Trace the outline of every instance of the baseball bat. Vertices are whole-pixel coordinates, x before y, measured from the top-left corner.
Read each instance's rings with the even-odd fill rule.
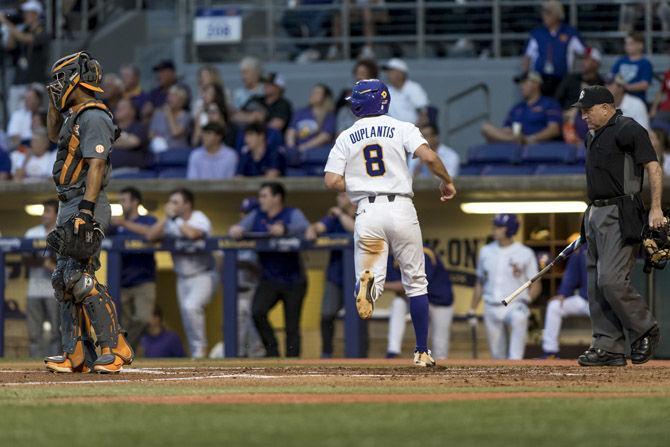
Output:
[[[477,335],[477,327],[475,326],[471,326],[472,349],[472,358],[477,360],[478,356]]]
[[[507,306],[510,303],[520,294],[550,270],[556,263],[565,259],[577,250],[582,243],[582,238],[580,237],[574,241],[558,254],[556,258],[535,275],[512,293],[501,301],[503,305]]]

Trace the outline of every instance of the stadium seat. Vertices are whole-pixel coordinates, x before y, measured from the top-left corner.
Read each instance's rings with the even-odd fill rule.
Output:
[[[585,166],[582,164],[543,164],[538,166],[535,172],[536,175],[563,175],[578,174],[585,175]]]
[[[154,161],[154,166],[159,169],[170,167],[186,167],[191,153],[189,147],[184,149],[171,149],[155,154]]]
[[[458,176],[479,176],[483,170],[483,166],[481,165],[462,165],[459,170]]]
[[[145,179],[156,178],[156,172],[149,170],[140,170],[132,172],[122,172],[113,176],[112,179]]]
[[[560,163],[567,164],[575,162],[577,148],[573,145],[562,142],[546,142],[548,143],[533,144],[526,146],[523,152],[522,159],[523,163]]]
[[[576,162],[581,164],[585,163],[585,147],[582,143],[577,149],[576,156]]]
[[[482,171],[481,176],[510,176],[533,175],[537,166],[531,165],[487,165]]]
[[[170,167],[159,170],[158,174],[158,178],[174,178],[172,179],[181,178],[186,178],[187,171],[186,167]]]
[[[517,163],[521,160],[522,146],[516,143],[487,143],[470,148],[467,159],[469,164],[490,164],[494,163],[511,164]]]
[[[287,167],[286,169],[285,176],[288,177],[302,177],[306,176],[306,174],[304,170],[300,167]]]

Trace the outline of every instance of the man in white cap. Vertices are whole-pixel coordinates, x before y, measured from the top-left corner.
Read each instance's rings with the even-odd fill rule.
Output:
[[[21,4],[20,8],[23,15],[23,23],[16,25],[9,20],[4,14],[0,14],[0,24],[3,36],[3,42],[5,49],[13,54],[15,73],[12,85],[9,92],[8,109],[10,113],[19,108],[28,85],[32,83],[43,83],[46,76],[49,54],[49,37],[46,32],[44,25],[40,20],[43,10],[41,3],[35,0],[30,0]]]
[[[392,99],[389,110],[388,115],[399,120],[413,123],[419,125],[423,125],[428,123],[427,107],[429,103],[428,97],[426,92],[421,85],[416,82],[409,79],[409,74],[408,67],[405,61],[397,58],[393,58],[383,65],[383,69],[386,73],[388,81],[387,86]]]

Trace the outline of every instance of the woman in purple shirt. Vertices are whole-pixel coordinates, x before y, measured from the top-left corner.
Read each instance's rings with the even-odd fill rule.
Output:
[[[336,129],[336,117],[334,111],[332,92],[329,87],[323,84],[316,84],[312,89],[309,100],[309,105],[295,112],[290,125],[286,132],[286,145],[289,149],[289,158],[301,160],[307,151],[318,149],[329,151],[332,146]]]

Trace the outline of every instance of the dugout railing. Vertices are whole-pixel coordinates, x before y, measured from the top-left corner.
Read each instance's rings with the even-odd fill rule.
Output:
[[[239,250],[252,250],[258,252],[291,252],[313,250],[341,251],[343,255],[343,293],[347,296],[354,296],[354,271],[353,240],[349,233],[318,238],[314,241],[307,241],[298,237],[262,238],[236,240],[226,237],[213,237],[196,241],[181,239],[168,239],[160,243],[152,243],[140,238],[117,236],[104,239],[102,249],[107,253],[107,286],[121,312],[120,294],[121,282],[121,254],[126,253],[154,253],[160,251],[188,253],[223,251],[223,267],[219,273],[223,287],[223,319],[222,332],[225,349],[225,357],[232,358],[237,357],[237,316],[238,294],[237,282],[238,254]],[[13,238],[0,238],[0,265],[2,269],[0,276],[0,357],[4,356],[5,328],[6,256],[12,253],[35,253],[44,252],[47,248],[45,239]],[[360,341],[365,329],[364,323],[358,316],[354,299],[345,299],[344,331],[345,357],[356,358],[365,356]]]

